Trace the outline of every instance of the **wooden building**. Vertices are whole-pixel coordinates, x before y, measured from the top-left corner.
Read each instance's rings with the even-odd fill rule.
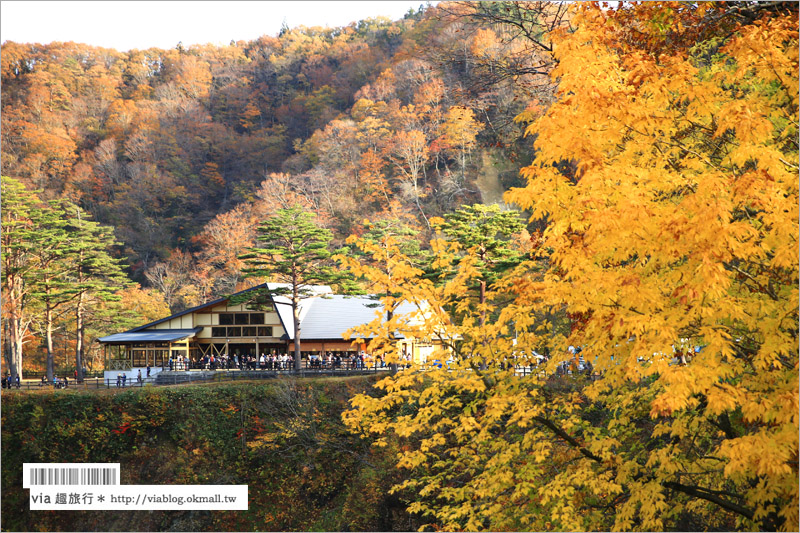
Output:
[[[133,379],[141,368],[143,376],[147,367],[151,367],[151,374],[168,368],[171,356],[174,369],[181,369],[176,362],[183,360],[200,361],[206,356],[254,356],[273,351],[292,354],[293,350],[294,331],[290,301],[287,296],[272,296],[268,304],[255,309],[248,304],[234,304],[231,298],[264,286],[258,286],[225,298],[221,298],[124,332],[100,338],[106,352],[106,378],[113,378],[121,372]],[[303,357],[320,352],[351,352],[364,349],[368,339],[344,340],[343,333],[353,327],[371,322],[382,310],[376,299],[368,296],[351,296],[335,295],[329,286],[316,286],[312,288],[313,296],[300,301],[301,347]],[[434,345],[398,336],[398,349],[423,362]],[[406,314],[414,310],[407,304],[397,311]],[[265,284],[269,289],[279,288],[280,284]]]

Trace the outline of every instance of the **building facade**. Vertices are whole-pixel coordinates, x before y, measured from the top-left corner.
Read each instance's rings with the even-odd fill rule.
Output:
[[[274,284],[265,284],[231,296],[218,299],[127,331],[98,339],[105,349],[106,361],[106,377],[112,379],[122,372],[133,379],[141,369],[143,376],[149,366],[151,374],[170,369],[170,358],[173,370],[186,370],[188,360],[195,364],[207,356],[214,355],[216,359],[248,356],[258,358],[261,353],[293,353],[294,330],[290,299],[285,296],[270,296],[267,303],[255,308],[249,303],[235,303],[239,295],[265,287],[274,290],[285,286]],[[353,352],[365,349],[369,338],[345,340],[342,335],[350,328],[371,322],[383,312],[376,298],[368,296],[351,296],[335,295],[328,286],[311,287],[312,296],[301,300],[299,309],[301,348],[303,358],[324,352]],[[414,340],[398,335],[398,350],[418,362],[423,362],[434,349],[434,343]],[[397,313],[409,313],[414,310],[406,303]]]

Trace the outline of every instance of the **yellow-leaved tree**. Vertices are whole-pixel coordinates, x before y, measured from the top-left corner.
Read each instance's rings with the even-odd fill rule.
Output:
[[[397,333],[438,339],[451,350],[436,357],[454,359],[449,368],[412,368],[380,381],[379,394],[358,396],[345,418],[350,427],[398,448],[398,466],[407,470],[407,482],[396,488],[434,528],[480,530],[679,530],[726,529],[798,531],[798,21],[796,4],[642,3],[607,9],[594,4],[574,4],[573,31],[553,32],[559,100],[527,127],[537,148],[533,163],[522,170],[528,186],[509,192],[507,198],[547,223],[541,242],[519,244],[534,256],[488,287],[486,306],[470,306],[463,296],[479,274],[474,254],[457,243],[438,239],[432,245],[440,265],[456,265],[439,281],[410,270],[393,279],[392,302],[415,301],[419,310],[412,318],[395,314],[374,343],[390,351]],[[593,366],[594,376],[535,377],[570,358],[569,345],[582,347],[581,357]],[[538,365],[532,351],[550,349],[550,363]],[[520,368],[536,370],[534,376],[520,377]],[[360,275],[379,275],[363,265]],[[571,328],[559,327],[568,316]]]

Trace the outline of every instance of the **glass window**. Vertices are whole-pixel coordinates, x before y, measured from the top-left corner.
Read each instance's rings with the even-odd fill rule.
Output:
[[[237,325],[245,325],[249,324],[249,314],[243,313],[236,313],[235,316],[235,322],[233,322]]]
[[[263,324],[265,323],[265,318],[264,313],[251,313],[249,319],[250,317],[250,321],[249,323],[254,325]]]
[[[243,327],[242,330],[242,335],[245,336],[256,336],[256,334],[257,328],[253,327]]]
[[[258,327],[258,336],[261,337],[271,337],[273,336],[272,331],[273,327]]]
[[[212,327],[212,337],[226,337],[227,333],[225,327]]]
[[[145,354],[145,350],[132,350],[133,358],[133,362],[132,363],[134,367],[145,367],[146,365]]]
[[[228,327],[227,330],[227,336],[232,337],[240,337],[241,335],[241,327]]]
[[[167,357],[165,357],[165,350],[155,350],[153,351],[149,351],[149,354],[153,354],[148,357],[148,359],[153,359],[153,366],[164,366],[167,362]]]
[[[234,317],[233,313],[221,313],[219,316],[219,324],[222,325],[232,325],[234,322]]]

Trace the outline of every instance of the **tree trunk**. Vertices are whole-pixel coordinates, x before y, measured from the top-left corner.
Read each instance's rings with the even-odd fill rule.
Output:
[[[53,381],[55,371],[53,342],[52,325],[52,310],[48,304],[45,304],[45,317],[46,351],[46,372],[48,381]]]
[[[84,339],[84,324],[83,293],[79,293],[77,298],[76,309],[76,360],[77,378],[78,382],[83,382],[84,378],[83,371]]]
[[[2,345],[3,351],[3,355],[7,371],[10,373],[10,369],[12,365],[12,361],[11,346],[7,339],[9,339],[8,328],[6,324],[3,324],[4,333],[3,338],[7,340]]]
[[[486,281],[481,279],[480,284],[479,305],[483,306],[486,301]],[[485,325],[486,319],[486,310],[481,308],[480,315],[480,321],[479,323],[482,328]]]
[[[486,281],[481,279],[480,284],[479,305],[484,306],[486,299]],[[485,324],[486,320],[486,313],[485,309],[481,309],[480,314],[480,318],[479,323],[481,330]],[[481,362],[480,367],[481,370],[486,370],[488,366],[484,357]],[[483,337],[482,343],[485,347],[486,344],[485,333],[482,333]]]
[[[23,320],[24,307],[22,279],[18,275],[8,274],[6,282],[6,290],[3,295],[4,305],[7,309],[5,320],[8,336],[3,340],[8,346],[7,357],[8,371],[13,381],[18,376],[22,380],[23,341],[27,327],[28,320]]]
[[[292,307],[293,311],[294,335],[294,362],[295,370],[300,370],[301,368],[300,336],[299,302],[297,300],[293,299]]]
[[[397,373],[398,369],[398,365],[396,361],[392,361],[389,366],[390,370],[390,374],[393,375]],[[387,322],[391,321],[393,317],[393,315],[392,311],[387,311]],[[388,295],[388,291],[387,289],[387,293]]]
[[[299,306],[300,300],[297,288],[297,275],[293,273],[292,294],[292,305],[294,334],[294,356],[295,370],[299,371],[301,368],[300,341],[300,331]]]
[[[413,180],[415,202],[429,230],[431,228],[427,217],[424,212],[419,200],[419,194],[418,190],[417,181],[415,177]]]
[[[12,348],[13,365],[12,370],[12,377],[16,381],[17,376],[20,380],[23,379],[23,369],[22,365],[23,359],[23,343],[22,336],[20,336],[14,341],[14,345]]]
[[[8,348],[7,362],[8,364],[8,370],[12,380],[16,380],[17,375],[21,380],[23,377],[22,367],[23,349],[23,340],[25,327],[22,324],[22,319],[12,310],[7,322],[9,335],[7,340]]]
[[[6,332],[5,339],[7,340],[4,344],[3,350],[6,364],[6,368],[8,372],[12,377],[12,379],[15,378],[17,371],[17,366],[15,362],[14,353],[14,348],[13,350],[14,343],[9,340],[11,336],[9,324],[6,324]]]

